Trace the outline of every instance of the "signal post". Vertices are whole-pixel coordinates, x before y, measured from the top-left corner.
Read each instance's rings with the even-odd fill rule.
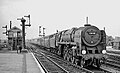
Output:
[[[21,19],[17,19],[17,20],[21,20],[22,26],[21,24],[22,28],[22,49],[25,49],[25,26],[29,26],[30,27],[31,26],[30,21],[30,15],[26,16],[23,17],[28,17],[29,19],[29,24],[27,25],[25,25],[26,20],[22,17]]]
[[[26,20],[23,18],[21,19],[22,25],[22,48],[25,49],[25,24]]]
[[[44,47],[45,45],[45,28],[43,26],[43,35],[41,35],[41,26],[39,26],[39,36],[43,36],[44,42]]]

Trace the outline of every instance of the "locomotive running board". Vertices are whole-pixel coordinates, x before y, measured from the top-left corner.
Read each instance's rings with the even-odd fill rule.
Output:
[[[74,42],[57,42],[57,44],[61,44],[62,46],[62,44],[71,45],[76,45],[76,43]]]

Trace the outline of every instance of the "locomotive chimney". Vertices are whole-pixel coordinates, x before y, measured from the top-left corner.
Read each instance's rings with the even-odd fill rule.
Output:
[[[86,24],[83,26],[90,26],[92,25],[88,24],[88,17],[86,17]]]

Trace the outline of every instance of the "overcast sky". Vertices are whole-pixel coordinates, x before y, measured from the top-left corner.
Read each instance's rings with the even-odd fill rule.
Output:
[[[46,35],[48,35],[54,33],[58,30],[60,31],[65,29],[69,29],[73,27],[79,27],[84,26],[84,25],[86,22],[86,18],[88,15],[89,19],[89,23],[96,26],[100,29],[106,28],[106,31],[107,35],[115,37],[116,36],[120,36],[120,0],[0,0],[0,38],[4,38],[7,37],[3,34],[2,33],[6,30],[1,27],[7,25],[9,29],[9,21],[12,21],[12,26],[16,26],[20,28],[21,28],[20,24],[22,23],[16,19],[29,14],[31,15],[31,27],[26,27],[26,37],[27,39],[39,37],[39,31],[38,27],[41,26],[47,28],[45,29]]]

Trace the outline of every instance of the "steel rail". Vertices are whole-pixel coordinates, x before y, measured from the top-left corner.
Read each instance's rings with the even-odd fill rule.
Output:
[[[41,52],[38,52],[41,54],[45,57],[50,61],[56,65],[58,67],[67,73],[69,73],[69,71],[68,71],[61,66],[51,59]],[[38,53],[37,55],[39,55]]]

